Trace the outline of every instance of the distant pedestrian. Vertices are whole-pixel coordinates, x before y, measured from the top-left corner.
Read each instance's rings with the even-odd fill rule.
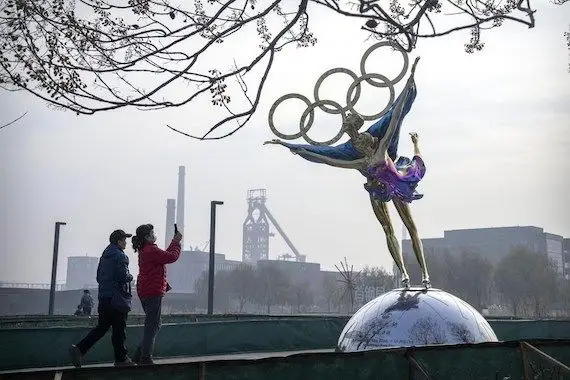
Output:
[[[152,224],[140,225],[136,230],[136,235],[132,238],[133,248],[138,254],[139,272],[137,280],[137,290],[145,315],[145,322],[143,338],[132,359],[139,365],[148,365],[153,364],[153,355],[155,339],[161,325],[161,310],[162,298],[170,288],[166,278],[166,264],[172,263],[178,260],[181,250],[182,233],[176,232],[167,250],[162,250],[155,243],[156,239]]]
[[[83,315],[91,315],[92,309],[94,303],[89,290],[85,289],[82,296],[80,304],[82,309]]]
[[[72,361],[76,367],[80,367],[82,358],[96,342],[100,340],[112,326],[112,341],[115,359],[115,366],[130,366],[135,365],[128,356],[125,345],[126,335],[126,322],[128,313],[131,308],[131,289],[130,282],[134,279],[128,270],[129,260],[124,251],[126,247],[126,238],[133,236],[121,230],[114,230],[109,237],[110,244],[105,249],[100,259],[97,271],[98,293],[98,325],[91,330],[85,338],[75,345],[71,346],[70,352]]]

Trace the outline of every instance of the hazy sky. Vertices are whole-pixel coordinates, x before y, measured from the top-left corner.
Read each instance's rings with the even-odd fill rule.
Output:
[[[208,121],[221,110],[200,103],[160,112],[145,112],[125,109],[91,116],[76,116],[72,113],[50,110],[42,101],[21,93],[0,92],[0,120],[8,121],[27,111],[28,115],[16,124],[0,131],[0,262],[0,281],[49,282],[55,221],[67,221],[61,235],[58,281],[65,281],[66,257],[77,255],[99,256],[113,228],[132,231],[141,223],[153,223],[163,245],[167,198],[176,197],[178,165],[187,166],[185,246],[202,246],[209,238],[209,201],[222,200],[226,203],[219,208],[216,247],[230,259],[241,259],[242,225],[247,213],[246,190],[265,187],[268,192],[268,207],[301,253],[328,270],[345,257],[358,268],[368,265],[392,267],[384,235],[373,215],[360,173],[310,163],[277,146],[262,146],[262,142],[273,137],[267,125],[267,111],[278,95],[298,91],[311,97],[313,82],[327,69],[340,66],[358,70],[359,57],[371,43],[359,29],[361,23],[326,14],[313,16],[311,22],[319,43],[311,49],[290,49],[278,56],[263,96],[262,106],[250,125],[229,139],[212,142],[198,142],[173,133],[164,126],[166,122],[199,135],[209,127]],[[411,206],[422,237],[440,237],[444,230],[497,226],[528,225],[543,227],[546,231],[570,237],[570,182],[567,176],[570,171],[570,75],[567,71],[569,57],[563,33],[570,28],[570,7],[538,3],[536,29],[511,24],[485,34],[486,49],[472,56],[463,52],[463,44],[468,41],[468,32],[433,40],[422,40],[411,57],[422,56],[416,75],[418,96],[404,124],[399,154],[410,154],[412,146],[406,133],[418,131],[428,171],[418,190],[426,195]],[[349,83],[341,74],[322,87],[322,96],[341,101]],[[367,67],[392,77],[397,70],[391,63],[382,70],[380,60],[391,53],[384,51],[374,55]],[[340,121],[332,115],[316,114],[318,138],[326,127],[337,132]],[[379,90],[363,89],[362,111],[371,110],[384,95]],[[287,121],[280,111],[277,120],[283,131],[294,131],[300,112],[291,112]],[[278,235],[270,240],[271,258],[290,251]],[[390,205],[397,234],[401,237],[401,223]],[[133,273],[137,273],[136,256],[128,249]]]

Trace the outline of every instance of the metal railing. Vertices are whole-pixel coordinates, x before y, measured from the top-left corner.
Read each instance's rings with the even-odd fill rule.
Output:
[[[0,282],[0,288],[10,288],[33,289],[45,289],[50,290],[50,283],[36,283],[14,282]],[[56,291],[66,290],[66,284],[56,284]]]

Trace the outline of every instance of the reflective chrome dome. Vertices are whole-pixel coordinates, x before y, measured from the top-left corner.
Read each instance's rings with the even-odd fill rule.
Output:
[[[402,288],[393,290],[382,295],[371,301],[358,310],[347,323],[338,339],[338,350],[346,352],[360,351],[390,347],[405,347],[438,344],[453,344],[486,342],[498,340],[488,322],[471,306],[457,297],[438,289],[411,288],[407,289]]]

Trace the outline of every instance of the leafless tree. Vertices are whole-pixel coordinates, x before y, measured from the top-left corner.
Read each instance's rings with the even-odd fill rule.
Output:
[[[504,257],[498,264],[494,274],[497,289],[503,296],[506,301],[511,304],[515,316],[532,316],[536,318],[541,318],[545,316],[550,305],[560,299],[558,295],[558,274],[556,266],[546,254],[533,252],[524,246],[516,246],[511,250],[510,254]]]
[[[242,263],[230,272],[229,277],[229,282],[231,287],[230,292],[233,297],[237,300],[240,314],[244,311],[244,308],[247,303],[255,300],[255,294],[257,285],[255,275],[255,268],[246,263]]]
[[[335,266],[341,277],[338,281],[342,283],[343,289],[343,293],[341,297],[341,301],[344,300],[348,302],[349,313],[352,313],[354,310],[355,296],[357,286],[361,278],[361,272],[355,272],[353,266],[348,264],[346,257],[340,263],[340,269],[336,264]]]
[[[419,39],[443,36],[462,30],[471,30],[471,39],[465,46],[467,53],[483,48],[481,34],[484,30],[500,26],[505,20],[533,27],[535,22],[530,0],[388,0],[381,2],[374,0],[344,1],[326,0],[199,0],[180,2],[163,0],[0,0],[0,87],[28,91],[58,108],[69,109],[79,114],[90,114],[129,106],[149,110],[182,106],[208,95],[213,105],[225,111],[204,135],[198,136],[172,128],[188,136],[201,139],[220,139],[233,134],[248,122],[258,107],[263,89],[277,54],[290,46],[309,47],[318,41],[310,30],[310,16],[318,12],[329,12],[363,20],[362,28],[375,38],[394,41],[409,52],[414,48]],[[236,46],[236,38],[243,38],[249,34],[258,35],[258,49],[240,49],[254,52],[248,57],[237,59],[231,64],[220,63],[213,51],[231,59],[232,55],[227,49]]]

